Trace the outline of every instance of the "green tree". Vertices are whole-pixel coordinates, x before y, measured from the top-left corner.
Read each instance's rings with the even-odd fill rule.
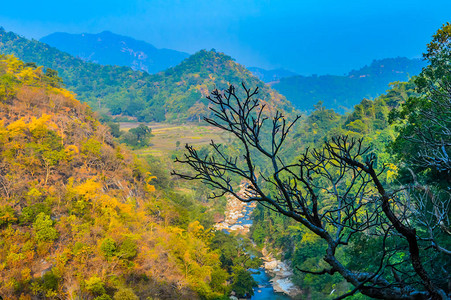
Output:
[[[276,113],[267,126],[264,108],[254,98],[259,89],[251,90],[244,87],[246,97],[241,100],[232,85],[223,92],[215,90],[208,99],[214,104],[216,118],[206,119],[208,123],[235,135],[240,144],[242,153],[238,156],[225,155],[221,146],[212,142],[210,155],[203,155],[187,144],[185,157],[176,161],[189,165],[194,170],[191,174],[173,173],[188,180],[201,180],[219,191],[215,196],[229,193],[243,202],[256,201],[305,226],[309,233],[327,244],[323,259],[327,267],[319,270],[298,270],[308,274],[320,275],[329,274],[338,274],[355,287],[339,298],[343,298],[359,292],[374,298],[407,299],[446,299],[447,286],[428,269],[422,261],[422,254],[427,253],[429,249],[417,235],[417,225],[411,222],[410,216],[413,212],[405,195],[399,192],[398,187],[389,185],[385,180],[384,167],[379,165],[376,156],[370,147],[365,147],[362,139],[357,140],[344,136],[334,137],[320,149],[307,150],[300,155],[297,162],[288,163],[282,155],[284,143],[298,118],[289,124],[280,113]],[[358,235],[363,232],[372,238],[379,238],[377,263],[362,262],[357,268],[349,268],[346,258],[339,254],[361,240]],[[248,183],[245,195],[236,193],[238,189],[231,178],[237,175]],[[265,143],[265,132],[269,134],[269,143]],[[270,167],[264,172],[258,171],[265,165]],[[392,259],[396,253],[397,260]]]
[[[118,138],[121,136],[122,132],[120,131],[120,127],[119,123],[109,122],[108,121],[107,125],[110,129],[110,131],[113,136],[113,137]]]
[[[106,293],[105,286],[104,288],[104,283],[101,278],[100,278],[96,276],[92,276],[85,282],[86,286],[86,289],[95,295],[101,295]]]
[[[58,76],[58,72],[57,71],[50,68],[47,68],[45,71],[45,79],[44,81],[48,84],[53,87],[61,87],[63,82],[62,78]],[[36,68],[36,65],[35,66]]]
[[[141,124],[138,127],[130,129],[129,131],[122,135],[122,141],[131,146],[136,148],[140,148],[148,146],[152,135],[151,130],[151,128],[145,125]]]
[[[233,282],[231,288],[235,292],[238,297],[244,297],[253,296],[254,294],[253,288],[258,286],[257,282],[254,280],[252,276],[248,271],[241,267],[235,267],[233,273]]]
[[[116,300],[139,300],[139,299],[133,291],[132,289],[126,288],[121,288],[114,294],[113,299]]]
[[[415,173],[431,172],[428,176],[434,181],[441,181],[445,186],[451,183],[451,98],[451,74],[450,70],[451,54],[451,24],[447,23],[439,29],[428,46],[424,57],[429,63],[415,80],[419,96],[411,97],[404,103],[400,109],[393,111],[391,117],[398,125],[399,136],[394,143],[394,149],[401,159],[406,162]]]
[[[13,208],[12,207],[8,205],[3,205],[5,206],[0,206],[0,227],[7,224],[13,223],[18,220],[17,219],[15,216],[15,212]]]
[[[37,240],[42,241],[51,241],[55,240],[58,236],[58,232],[56,230],[53,226],[53,222],[50,218],[50,216],[45,214],[46,213],[41,212],[36,216],[36,220],[33,224],[33,229],[34,229]]]
[[[125,239],[119,246],[116,255],[119,257],[125,259],[131,259],[135,257],[137,253],[137,246],[135,242],[133,240],[129,239]]]
[[[100,246],[100,248],[103,254],[106,258],[111,258],[114,254],[115,256],[116,250],[117,248],[116,243],[113,239],[109,238],[105,238],[102,242]]]

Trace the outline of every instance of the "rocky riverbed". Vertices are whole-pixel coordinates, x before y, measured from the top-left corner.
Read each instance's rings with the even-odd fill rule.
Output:
[[[268,291],[266,291],[265,296],[261,297],[259,295],[262,291],[263,287],[256,288],[255,294],[251,299],[270,299],[273,297],[278,298],[275,293],[282,293],[287,295],[291,298],[299,298],[303,292],[299,288],[292,283],[291,278],[294,275],[289,262],[277,260],[272,253],[263,248],[262,251],[263,268],[265,273],[271,277],[270,282],[274,291],[269,293],[273,296],[268,296]],[[252,221],[250,217],[253,210],[257,206],[257,202],[249,203],[242,202],[233,196],[227,194],[227,203],[224,220],[214,225],[217,230],[223,230],[227,232],[235,232],[243,234],[247,234],[252,224]],[[246,183],[241,183],[239,195],[244,195]]]
[[[286,261],[282,261],[274,258],[273,254],[267,251],[266,248],[262,248],[262,253],[263,257],[262,258],[265,271],[272,277],[271,282],[275,292],[279,293],[283,293],[293,298],[299,298],[303,292],[296,286],[295,286],[291,280],[293,273],[290,262]]]
[[[248,233],[250,228],[252,224],[250,217],[252,210],[256,207],[257,203],[255,202],[251,203],[247,203],[239,201],[238,199],[231,195],[227,195],[227,204],[225,214],[225,220],[214,225],[217,230],[224,230],[228,232],[237,232],[243,234]],[[239,196],[243,195],[247,184],[242,183],[240,186]]]

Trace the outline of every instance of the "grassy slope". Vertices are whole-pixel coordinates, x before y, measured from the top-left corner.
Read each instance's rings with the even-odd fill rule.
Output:
[[[147,124],[152,130],[151,146],[144,149],[136,150],[134,151],[140,155],[149,154],[160,157],[165,156],[174,151],[179,150],[187,143],[196,147],[199,147],[207,145],[213,140],[219,143],[225,143],[229,141],[229,135],[225,133],[221,130],[212,126],[203,126],[196,123],[190,123],[177,125],[168,123],[149,123]],[[128,122],[124,123],[120,123],[121,130],[127,131],[132,128],[136,127],[141,123],[135,123]],[[180,143],[179,147],[175,147],[178,140]]]

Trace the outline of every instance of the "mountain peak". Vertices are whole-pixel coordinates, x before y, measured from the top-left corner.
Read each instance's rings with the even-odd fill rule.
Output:
[[[0,32],[0,52],[14,54],[28,62],[32,61],[47,68],[57,70],[67,87],[77,93],[80,100],[88,102],[92,107],[114,115],[132,116],[143,122],[158,121],[172,121],[179,122],[184,120],[193,121],[211,113],[206,98],[214,89],[226,89],[230,84],[237,85],[244,83],[250,88],[259,88],[260,92],[258,96],[265,104],[270,113],[274,113],[277,109],[287,114],[293,112],[294,108],[283,96],[272,89],[254,76],[243,66],[237,63],[229,56],[221,52],[202,50],[184,60],[176,66],[159,73],[152,75],[142,72],[136,72],[129,68],[111,65],[103,66],[98,64],[85,62],[53,47],[38,41],[31,41],[11,33],[4,34]],[[120,49],[135,51],[130,44],[122,45]],[[79,35],[74,36],[80,40]]]
[[[115,34],[112,32],[108,30],[106,30],[101,32],[100,31],[99,35],[115,35],[120,36],[116,34]]]
[[[187,53],[166,49],[158,49],[152,45],[143,41],[139,41],[130,37],[122,36],[106,30],[96,34],[85,33],[81,34],[57,33],[51,34],[40,39],[40,41],[87,61],[98,63],[104,65],[111,65],[128,66],[135,70],[145,71],[149,73],[156,73],[178,64],[185,58],[189,56]]]

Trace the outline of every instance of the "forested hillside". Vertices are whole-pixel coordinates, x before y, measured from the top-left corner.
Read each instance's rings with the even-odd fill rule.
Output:
[[[183,59],[187,58],[190,54],[168,49],[158,49],[152,45],[143,41],[139,41],[129,37],[118,35],[108,31],[105,31],[98,34],[91,34],[85,33],[81,34],[55,33],[51,34],[40,39],[40,41],[67,53],[80,58],[86,61],[107,65],[127,66],[133,69],[147,72],[152,74],[159,72],[179,64]]]
[[[219,298],[241,284],[232,276],[234,271],[246,276],[247,270],[233,264],[236,258],[252,262],[245,254],[235,254],[238,245],[230,238],[219,237],[224,241],[218,245],[215,236],[208,227],[212,224],[212,203],[195,201],[189,194],[193,192],[185,188],[182,193],[175,190],[158,161],[138,158],[123,146],[115,142],[107,126],[101,125],[89,107],[75,99],[74,94],[61,87],[60,80],[52,70],[24,63],[12,56],[0,55],[0,294],[3,299],[142,299]],[[228,247],[224,253],[222,247]]]
[[[354,299],[450,299],[451,197],[449,190],[451,169],[451,110],[450,99],[451,23],[446,23],[435,34],[424,55],[428,64],[419,75],[406,82],[393,84],[389,91],[373,100],[362,99],[349,114],[341,115],[321,104],[297,127],[292,123],[300,120],[288,120],[278,116],[269,121],[261,117],[261,107],[254,105],[251,94],[244,98],[236,97],[233,88],[226,91],[234,101],[223,101],[219,94],[213,94],[217,117],[206,120],[211,124],[237,136],[235,147],[241,149],[245,162],[238,155],[213,145],[207,156],[187,146],[186,155],[179,162],[191,167],[192,173],[178,173],[183,179],[200,180],[216,188],[216,194],[225,193],[234,195],[244,202],[255,201],[259,204],[254,212],[253,239],[258,245],[279,253],[280,259],[287,259],[292,263],[295,281],[304,292],[307,299],[342,299],[350,297]],[[235,176],[248,182],[244,195],[237,193]]]
[[[293,113],[294,109],[292,105],[284,96],[273,90],[251,74],[247,69],[233,61],[231,57],[213,50],[210,51],[202,50],[184,61],[179,65],[164,72],[157,74],[152,77],[152,96],[156,106],[160,105],[160,109],[165,109],[172,108],[172,112],[166,112],[166,118],[169,120],[178,118],[187,115],[189,120],[194,120],[202,116],[206,116],[211,114],[206,97],[215,89],[223,90],[233,83],[243,83],[254,88],[260,88],[259,96],[270,112],[275,113],[276,108],[288,113]]]
[[[0,29],[0,53],[16,55],[19,59],[56,70],[63,80],[67,88],[75,92],[78,99],[89,104],[95,110],[100,111],[104,114],[135,116],[139,121],[172,121],[199,120],[201,116],[209,113],[205,96],[216,87],[223,88],[229,83],[244,82],[251,86],[260,87],[263,99],[270,107],[273,112],[276,107],[291,114],[294,109],[290,102],[276,91],[271,89],[251,74],[247,69],[233,61],[231,57],[215,51],[208,51],[202,50],[184,61],[180,65],[158,74],[152,75],[125,67],[111,66],[104,66],[83,61],[57,49],[35,40],[28,40],[13,33]]]
[[[313,106],[321,100],[325,107],[334,109],[341,112],[349,111],[355,105],[363,98],[372,99],[382,94],[389,89],[389,82],[406,81],[411,77],[420,73],[425,63],[419,59],[410,59],[399,57],[397,58],[375,60],[369,65],[358,70],[354,70],[343,76],[332,75],[310,76],[295,76],[282,78],[277,82],[272,83],[272,87],[280,92],[284,95],[300,110],[313,110]]]
[[[410,81],[406,83],[399,83],[395,85],[385,94],[373,100],[365,99],[355,106],[353,111],[345,116],[337,113],[333,110],[321,105],[316,105],[314,110],[293,134],[293,139],[300,141],[290,152],[294,155],[304,153],[309,149],[321,149],[326,141],[330,141],[334,137],[342,135],[358,139],[363,139],[364,145],[370,147],[373,153],[377,155],[379,167],[387,163],[387,169],[384,179],[386,183],[393,182],[399,171],[389,147],[396,137],[395,127],[389,124],[390,111],[397,108],[409,98],[416,95],[414,82]],[[261,245],[265,244],[280,250],[282,258],[292,261],[295,266],[293,280],[308,294],[314,299],[333,299],[349,290],[349,285],[337,274],[332,275],[326,274],[321,276],[300,271],[301,270],[319,270],[318,265],[324,267],[322,260],[327,246],[325,242],[311,233],[297,222],[260,206],[254,213],[254,225],[252,229],[252,235],[255,242]],[[349,246],[345,252],[339,252],[343,257],[347,257],[353,268],[358,268],[359,264],[367,264],[368,271],[375,266],[369,263],[374,260],[371,256],[376,254],[368,250],[372,247],[369,239],[361,243],[357,241]],[[367,299],[361,296],[354,296],[358,299]],[[323,203],[326,209],[330,204]]]

